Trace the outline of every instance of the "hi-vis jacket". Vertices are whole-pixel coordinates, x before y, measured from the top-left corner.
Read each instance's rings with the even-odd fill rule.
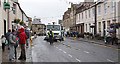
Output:
[[[54,33],[52,32],[53,33],[48,32],[48,36],[50,37],[54,37]]]

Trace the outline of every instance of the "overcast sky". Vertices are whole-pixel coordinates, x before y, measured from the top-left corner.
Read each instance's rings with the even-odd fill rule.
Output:
[[[19,1],[21,7],[28,16],[34,18],[36,15],[36,18],[41,18],[42,23],[48,24],[49,23],[53,22],[53,21],[57,22],[59,20],[57,19],[62,19],[62,16],[67,9],[69,6],[70,8],[70,6],[69,2],[80,3],[78,2],[82,2],[85,0],[19,0]]]

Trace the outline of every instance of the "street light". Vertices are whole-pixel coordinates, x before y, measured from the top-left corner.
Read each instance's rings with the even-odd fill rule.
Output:
[[[7,17],[8,26],[7,28],[8,30],[10,26],[9,23],[9,12],[10,6],[9,2],[4,2],[4,9],[8,10],[7,13],[8,14]]]

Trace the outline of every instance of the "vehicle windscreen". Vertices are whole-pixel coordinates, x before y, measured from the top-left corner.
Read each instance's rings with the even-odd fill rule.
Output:
[[[47,25],[47,30],[53,29],[51,30],[53,31],[59,31],[60,29],[60,25]]]

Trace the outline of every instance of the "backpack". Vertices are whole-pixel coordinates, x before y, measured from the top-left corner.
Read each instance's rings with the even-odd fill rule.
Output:
[[[29,30],[25,30],[25,34],[27,35],[27,39],[30,38],[30,34]]]

